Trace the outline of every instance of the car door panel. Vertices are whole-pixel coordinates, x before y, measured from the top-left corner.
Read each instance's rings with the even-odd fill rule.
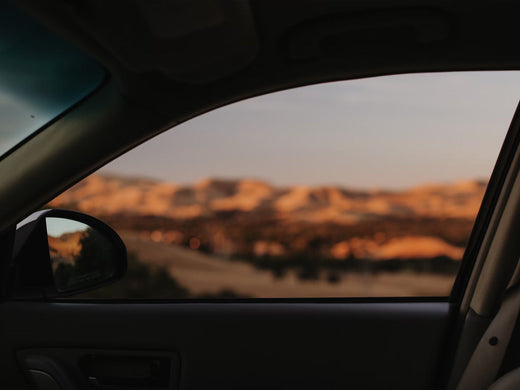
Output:
[[[147,351],[178,354],[180,358],[180,372],[173,372],[180,389],[201,389],[216,388],[239,389],[293,388],[304,389],[332,389],[337,388],[370,389],[379,388],[420,389],[433,387],[450,319],[450,306],[449,302],[326,303],[101,303],[11,302],[1,306],[3,334],[10,334],[1,359],[11,368],[6,371],[11,388],[24,388],[26,373],[17,368],[9,358],[17,353],[36,348],[43,357],[47,348],[61,348],[72,352],[67,364],[79,365],[81,352],[95,351],[102,355],[114,350]],[[89,388],[87,378],[78,378],[77,370],[68,370],[68,375],[83,388]]]

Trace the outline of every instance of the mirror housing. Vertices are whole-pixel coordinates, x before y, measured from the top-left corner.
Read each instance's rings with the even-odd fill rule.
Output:
[[[119,235],[109,226],[97,219],[82,213],[66,210],[51,209],[36,212],[17,225],[15,236],[11,267],[12,272],[11,299],[44,299],[62,297],[89,291],[112,283],[124,276],[127,266],[127,258],[126,249]]]

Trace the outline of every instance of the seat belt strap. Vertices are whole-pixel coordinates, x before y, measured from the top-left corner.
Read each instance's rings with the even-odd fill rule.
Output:
[[[507,292],[500,308],[485,332],[472,355],[457,386],[457,390],[486,390],[495,380],[500,368],[515,326],[520,310],[520,286],[518,284]]]

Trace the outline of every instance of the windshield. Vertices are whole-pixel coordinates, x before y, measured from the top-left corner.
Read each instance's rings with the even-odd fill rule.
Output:
[[[80,50],[29,18],[8,2],[1,2],[0,7],[0,155],[3,155],[26,138],[47,124],[96,89],[104,79],[104,71],[99,65]]]

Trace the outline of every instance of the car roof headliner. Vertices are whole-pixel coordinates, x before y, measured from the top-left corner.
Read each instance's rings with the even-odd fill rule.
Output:
[[[289,1],[200,0],[196,1],[144,0],[86,0],[79,2],[23,0],[22,4],[35,16],[81,46],[106,66],[119,83],[126,96],[168,114],[173,111],[198,112],[252,95],[305,84],[383,74],[414,72],[456,70],[520,69],[518,19],[520,4],[514,1],[479,2],[378,0],[350,1],[303,0]]]

